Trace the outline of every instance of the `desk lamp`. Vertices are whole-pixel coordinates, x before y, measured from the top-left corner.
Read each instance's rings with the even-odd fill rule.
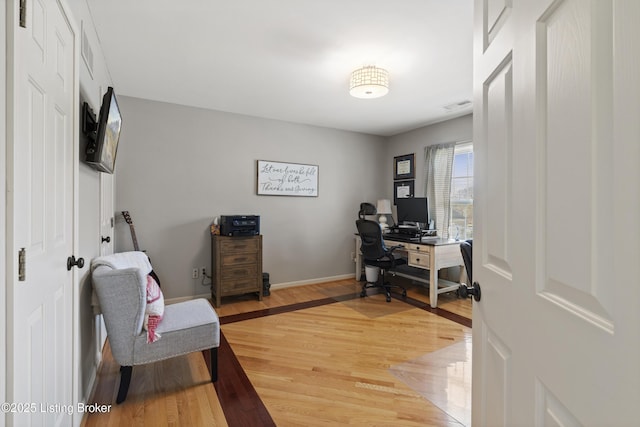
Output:
[[[377,200],[377,204],[376,208],[377,212],[380,216],[379,217],[379,223],[381,228],[383,232],[387,231],[388,227],[386,215],[392,213],[390,200],[386,199]]]

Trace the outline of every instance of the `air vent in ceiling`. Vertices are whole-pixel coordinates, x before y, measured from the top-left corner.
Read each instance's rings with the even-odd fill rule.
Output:
[[[471,107],[472,103],[470,100],[462,100],[464,101],[457,102],[447,105],[442,108],[448,112],[452,112],[460,110],[465,109],[468,107]]]

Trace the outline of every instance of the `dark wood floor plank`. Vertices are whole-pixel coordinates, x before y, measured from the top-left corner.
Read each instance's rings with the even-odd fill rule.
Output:
[[[397,300],[403,301],[417,308],[419,308],[447,319],[455,322],[464,326],[471,328],[472,326],[472,319],[468,318],[444,309],[439,307],[437,308],[432,308],[428,303],[409,297],[403,297],[397,293],[392,293],[392,297],[393,297]]]
[[[220,376],[215,384],[215,388],[229,426],[276,426],[274,422],[245,373],[221,330],[220,336],[219,363]]]

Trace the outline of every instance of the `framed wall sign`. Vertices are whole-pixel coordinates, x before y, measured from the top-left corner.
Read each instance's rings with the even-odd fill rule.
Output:
[[[319,167],[314,165],[257,160],[257,195],[266,195],[297,196],[318,197],[318,183]]]
[[[407,198],[415,196],[414,189],[414,180],[408,180],[404,181],[394,181],[394,204],[397,204],[397,198]]]
[[[394,157],[394,180],[400,180],[411,179],[415,178],[415,153]]]

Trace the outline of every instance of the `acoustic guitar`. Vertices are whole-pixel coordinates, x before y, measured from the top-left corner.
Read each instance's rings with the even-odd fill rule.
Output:
[[[140,250],[135,230],[129,211],[121,211],[122,214],[126,222],[129,226],[134,249],[136,251],[140,251]],[[153,277],[160,287],[160,281],[156,273],[152,270],[149,274]]]
[[[139,245],[137,239],[134,226],[129,211],[122,211],[122,214],[126,222],[129,226],[132,240],[134,249],[136,251],[140,251]]]

